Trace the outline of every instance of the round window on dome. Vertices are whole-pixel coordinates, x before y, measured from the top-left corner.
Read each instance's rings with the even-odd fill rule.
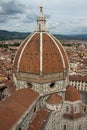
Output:
[[[32,88],[32,84],[31,83],[27,83],[27,86],[30,88]]]
[[[51,83],[50,86],[50,88],[54,88],[55,87],[55,83]]]

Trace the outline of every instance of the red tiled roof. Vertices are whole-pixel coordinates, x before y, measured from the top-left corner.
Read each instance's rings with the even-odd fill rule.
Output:
[[[57,104],[61,102],[62,101],[62,97],[57,94],[52,94],[49,98],[48,96],[47,102],[51,104]]]
[[[14,62],[15,71],[18,67],[18,71],[21,72],[29,73],[34,74],[40,74],[40,63],[41,61],[40,56],[41,58],[40,52],[41,54],[40,46],[41,40],[40,33],[36,33],[35,31],[35,33],[31,35],[31,36],[26,39],[25,40],[19,48],[16,55]],[[43,31],[42,36],[42,73],[45,74],[56,73],[65,71],[63,70],[68,67],[68,63],[67,56],[62,46],[61,47],[61,43],[55,38],[48,33],[44,33]]]
[[[69,87],[68,85],[67,90],[65,94],[65,100],[73,102],[79,100],[80,100],[80,94],[78,90],[74,87],[70,86]]]
[[[87,82],[87,76],[75,75],[71,75],[73,76],[69,76],[70,81],[80,81]]]
[[[43,109],[41,109],[37,114],[33,121],[30,125],[28,130],[42,130],[42,128],[49,114],[49,112],[47,110]]]
[[[10,129],[18,120],[25,112],[30,105],[35,101],[38,96],[38,93],[37,93],[32,90],[28,88],[26,89],[19,90],[15,92],[9,97],[7,99],[0,103],[0,130],[10,130]]]

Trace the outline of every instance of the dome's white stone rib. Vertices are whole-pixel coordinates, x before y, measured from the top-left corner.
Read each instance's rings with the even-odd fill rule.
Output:
[[[43,64],[43,51],[42,38],[42,32],[40,32],[40,74],[42,74]]]
[[[59,52],[62,59],[63,67],[64,69],[65,67],[65,63],[64,58],[59,47],[56,42],[48,32],[47,34],[52,40],[56,46]]]
[[[63,47],[58,39],[57,39],[52,35],[55,40],[57,40],[61,47],[64,51],[64,52],[66,55],[67,61],[69,65],[69,60],[67,55],[65,49],[63,49]]]
[[[27,41],[22,49],[18,62],[17,67],[17,71],[19,71],[20,63],[22,56],[26,47],[28,43],[36,33],[32,34],[32,35]]]

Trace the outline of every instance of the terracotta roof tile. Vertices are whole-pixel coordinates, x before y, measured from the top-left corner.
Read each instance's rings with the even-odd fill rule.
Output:
[[[28,130],[41,130],[44,124],[48,117],[49,113],[47,110],[43,109],[42,109],[39,111],[38,112],[32,123],[30,125]]]
[[[75,75],[70,76],[72,75],[69,76],[70,81],[80,81],[87,82],[87,76]]]
[[[52,36],[56,42],[60,49],[64,58],[65,66],[69,67],[68,66],[69,61],[68,57],[67,52],[66,54],[65,50],[60,42],[59,40],[58,42],[58,38],[57,40],[52,34]]]
[[[63,64],[62,59],[60,55],[59,51],[54,43],[54,41],[52,41],[52,39],[46,34],[44,34],[43,37],[43,41],[45,41],[43,45],[43,53],[44,51],[43,56],[43,73],[53,73],[62,72],[64,68],[63,69]]]
[[[16,69],[17,66],[19,57],[22,50],[24,46],[28,39],[31,35],[29,35],[21,44],[19,47],[19,48],[15,56],[14,62],[14,66]]]
[[[38,93],[37,93],[30,89],[21,89],[23,90],[19,90],[13,93],[13,95],[12,95],[2,102],[0,104],[0,130],[9,130],[18,120],[25,112],[30,105],[35,101],[38,96]]]
[[[48,33],[44,33],[43,31],[42,36],[41,38],[40,33],[36,33],[35,31],[35,33],[26,39],[25,40],[19,48],[16,55],[14,62],[14,66],[16,70],[19,63],[19,67],[18,71],[32,74],[40,74],[40,61],[41,63],[40,57],[42,56],[42,72],[43,74],[47,74],[54,73],[63,72],[65,68],[69,67],[68,66],[68,62],[67,55],[64,50],[63,48],[57,39],[56,39]],[[41,55],[40,56],[41,52],[40,47],[41,40],[40,40],[42,37],[42,55]],[[26,45],[25,47],[24,49],[24,45]],[[21,59],[20,57],[21,54]],[[20,63],[19,61],[20,59]],[[21,53],[22,52],[24,53]]]
[[[62,97],[57,94],[52,94],[49,98],[48,96],[47,102],[51,104],[57,104],[61,102],[62,101]]]
[[[80,100],[80,94],[78,90],[74,87],[70,86],[69,87],[68,85],[67,90],[65,94],[65,100],[73,102],[79,100]]]

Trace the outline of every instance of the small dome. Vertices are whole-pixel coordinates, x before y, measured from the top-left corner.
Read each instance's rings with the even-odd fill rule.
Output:
[[[52,94],[47,100],[48,103],[51,104],[57,104],[61,102],[62,101],[62,97],[57,94]]]
[[[67,90],[65,94],[65,100],[73,102],[74,101],[80,100],[80,95],[79,91],[74,87],[70,86],[66,88],[68,89]]]

